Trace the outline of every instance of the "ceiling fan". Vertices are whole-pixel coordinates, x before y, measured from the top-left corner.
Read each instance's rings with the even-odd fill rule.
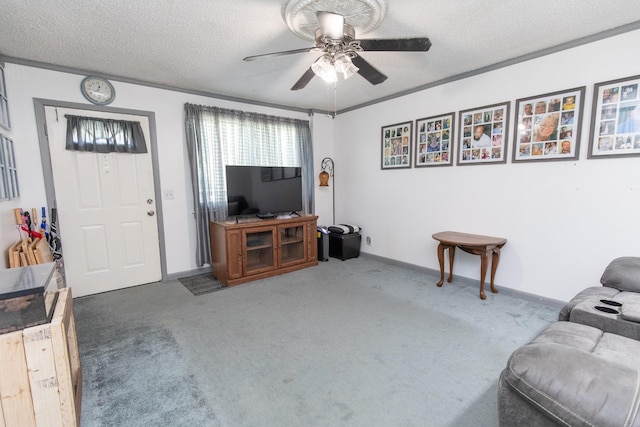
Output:
[[[337,73],[342,73],[345,79],[357,73],[374,85],[380,84],[386,80],[387,76],[375,68],[360,55],[362,52],[377,51],[427,52],[432,45],[427,37],[415,38],[381,39],[356,39],[354,27],[345,22],[344,16],[334,12],[319,11],[315,14],[319,25],[315,32],[315,46],[305,48],[245,57],[245,61],[316,51],[324,53],[310,67],[293,86],[291,90],[303,89],[316,74],[327,81],[332,82],[337,81]]]

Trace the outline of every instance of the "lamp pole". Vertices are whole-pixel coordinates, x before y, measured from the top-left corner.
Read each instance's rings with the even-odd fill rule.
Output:
[[[333,219],[333,224],[335,224],[335,186],[334,167],[334,163],[333,159],[329,157],[322,158],[321,166],[322,172],[327,173],[333,178],[332,193],[332,197]]]

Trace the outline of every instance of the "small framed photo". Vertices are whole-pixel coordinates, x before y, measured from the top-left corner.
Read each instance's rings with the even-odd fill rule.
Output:
[[[271,172],[271,168],[267,167],[262,167],[261,170],[261,181],[263,182],[267,182],[272,180]]]
[[[381,169],[411,168],[411,153],[413,129],[413,124],[410,120],[409,122],[401,123],[382,127],[381,133],[382,145],[382,160]]]
[[[574,160],[578,158],[583,106],[584,102],[585,86],[516,100],[516,122],[514,133],[513,162],[521,162],[559,160]]]
[[[283,167],[283,179],[288,179],[295,178],[296,176],[296,171],[300,168],[290,167]]]
[[[460,134],[458,141],[457,165],[500,163],[506,163],[509,113],[510,102],[506,102],[458,112]]]
[[[279,167],[274,167],[271,169],[272,175],[271,177],[273,181],[284,179],[283,178],[283,168]]]
[[[588,156],[591,159],[602,158],[640,156],[640,97],[639,93],[640,75],[604,82],[595,84]]]
[[[454,124],[454,119],[455,115],[453,112],[445,114],[416,120],[415,164],[415,167],[440,166],[453,166]]]

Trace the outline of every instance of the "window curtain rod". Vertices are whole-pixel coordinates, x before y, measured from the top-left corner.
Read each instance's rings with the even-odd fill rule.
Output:
[[[287,123],[308,124],[308,120],[297,119],[289,117],[270,115],[262,113],[249,112],[240,110],[223,108],[219,107],[202,105],[197,104],[185,103],[185,108],[192,108],[201,111],[206,111],[220,114],[229,114],[254,119],[262,119],[271,121],[273,120]]]

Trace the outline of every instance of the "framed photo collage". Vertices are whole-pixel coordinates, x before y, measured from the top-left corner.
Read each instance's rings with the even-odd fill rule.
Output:
[[[591,137],[587,158],[593,158],[623,157],[640,155],[640,96],[639,92],[640,76],[596,84],[594,91],[593,110],[591,124]]]
[[[527,97],[515,100],[514,129],[510,135],[509,129],[511,101],[459,111],[457,117],[453,111],[415,120],[399,123],[383,126],[381,130],[381,169],[394,169],[444,166],[490,164],[506,163],[509,149],[512,163],[550,161],[577,160],[579,155],[586,86]],[[588,159],[640,156],[640,75],[594,84],[588,154]]]
[[[460,112],[461,124],[461,135],[459,140],[463,142],[458,152],[458,165],[482,163],[506,163],[506,131],[509,112],[509,103],[503,103]]]

